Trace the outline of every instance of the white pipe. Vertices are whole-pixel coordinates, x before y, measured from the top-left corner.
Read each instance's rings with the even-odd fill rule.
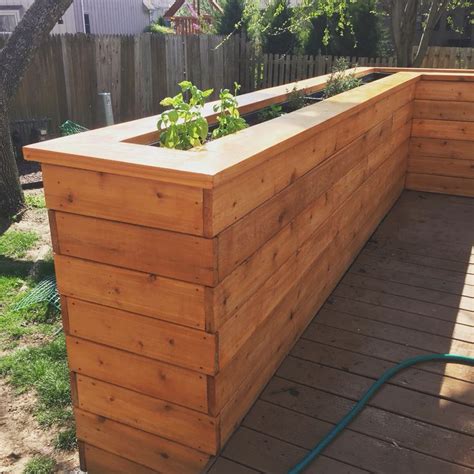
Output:
[[[83,29],[83,33],[86,33],[86,29],[84,11],[84,0],[81,0],[80,6],[81,4],[82,21]]]

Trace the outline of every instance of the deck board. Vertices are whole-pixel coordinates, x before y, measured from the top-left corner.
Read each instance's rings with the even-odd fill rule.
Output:
[[[474,356],[474,199],[406,191],[377,230],[282,364],[227,445],[208,471],[212,474],[254,472],[283,473],[298,461],[350,408],[381,373],[397,362],[416,355],[437,352]],[[399,472],[469,473],[474,467],[474,368],[455,364],[427,363],[409,369],[393,378],[370,402],[364,411],[307,471],[320,473]]]

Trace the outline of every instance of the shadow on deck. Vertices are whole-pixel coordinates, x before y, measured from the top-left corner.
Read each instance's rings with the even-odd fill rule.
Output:
[[[474,356],[474,199],[406,191],[379,227],[271,380],[243,422],[209,470],[210,474],[284,473],[305,455],[350,408],[382,372],[403,359],[426,353],[450,353]],[[405,473],[471,473],[474,465],[474,369],[466,366],[438,363],[428,363],[403,371],[380,391],[362,413],[307,471],[330,474],[369,472]]]

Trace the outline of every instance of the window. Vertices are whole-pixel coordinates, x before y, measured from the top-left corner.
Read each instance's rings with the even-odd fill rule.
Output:
[[[88,13],[84,13],[84,29],[86,34],[90,34],[91,33],[90,22],[90,17]]]
[[[19,10],[11,9],[0,9],[0,32],[12,32],[20,20],[20,14]]]

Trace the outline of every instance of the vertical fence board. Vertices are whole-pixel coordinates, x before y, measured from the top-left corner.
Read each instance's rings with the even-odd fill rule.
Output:
[[[79,34],[75,35],[51,36],[38,51],[24,77],[10,109],[10,120],[50,117],[53,132],[57,131],[58,125],[67,119],[76,121],[87,127],[96,126],[97,92],[111,92],[114,116],[118,123],[161,112],[162,108],[158,103],[164,96],[176,94],[179,90],[178,83],[186,78],[203,88],[215,88],[212,98],[216,98],[220,88],[233,88],[234,80],[242,86],[241,93],[250,92],[258,88],[275,86],[317,75],[330,73],[336,57],[320,55],[312,56],[267,54],[257,55],[255,48],[243,37],[236,35],[229,38],[213,35],[156,35],[144,34],[136,36],[88,36]],[[421,67],[474,68],[473,48],[455,48],[429,47]],[[393,66],[397,63],[394,57],[382,58],[351,57],[349,62],[363,66]]]

